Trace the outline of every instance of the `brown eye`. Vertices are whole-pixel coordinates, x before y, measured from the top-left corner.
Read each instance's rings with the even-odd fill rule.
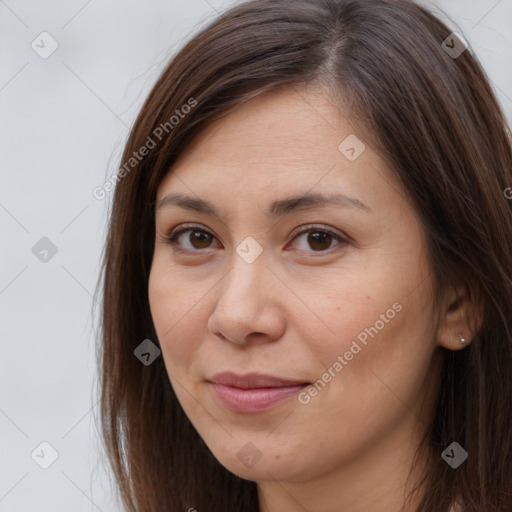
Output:
[[[191,231],[189,237],[189,241],[194,248],[199,249],[203,249],[208,247],[211,243],[212,239],[212,235],[206,232],[202,231]]]
[[[332,235],[326,232],[310,232],[307,237],[309,245],[313,250],[318,251],[329,249],[331,245],[333,239]]]
[[[193,251],[199,251],[202,249],[209,249],[215,236],[205,230],[194,227],[184,227],[181,229],[174,232],[166,238],[166,243],[176,246],[176,250]]]
[[[300,251],[314,253],[331,252],[330,249],[335,250],[339,245],[341,250],[348,242],[342,235],[333,232],[327,229],[319,229],[319,227],[306,226],[299,231],[294,238],[294,242],[296,246]]]

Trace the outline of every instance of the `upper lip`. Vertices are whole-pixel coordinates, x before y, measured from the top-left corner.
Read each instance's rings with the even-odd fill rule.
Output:
[[[310,383],[299,379],[291,379],[256,373],[251,373],[244,375],[238,375],[231,372],[221,372],[223,373],[218,373],[209,379],[212,382],[228,386],[245,389],[249,389],[269,387],[284,387]]]

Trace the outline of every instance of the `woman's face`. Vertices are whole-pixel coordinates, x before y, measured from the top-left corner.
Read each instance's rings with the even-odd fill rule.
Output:
[[[258,481],[304,482],[382,463],[390,473],[389,454],[398,465],[409,461],[433,399],[435,331],[431,269],[427,258],[426,240],[417,216],[386,165],[364,140],[355,139],[351,126],[320,90],[288,90],[261,95],[206,129],[160,184],[157,195],[156,236],[149,286],[151,312],[171,384],[185,413],[220,463],[243,478]],[[219,373],[230,372],[242,378],[253,373],[293,382],[271,382],[260,379],[212,384]],[[165,240],[170,233],[183,229],[171,245]]]

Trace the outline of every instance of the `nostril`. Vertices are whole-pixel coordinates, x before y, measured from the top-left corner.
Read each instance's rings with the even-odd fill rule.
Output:
[[[222,333],[219,331],[217,332],[213,333],[220,338],[225,341],[229,341],[233,343],[238,343],[238,342],[226,336]]]

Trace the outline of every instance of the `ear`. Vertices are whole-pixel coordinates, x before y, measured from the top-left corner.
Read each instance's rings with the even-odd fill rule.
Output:
[[[483,323],[483,302],[476,299],[472,299],[467,287],[462,286],[456,288],[452,287],[448,289],[439,312],[438,327],[436,337],[439,345],[447,349],[454,351],[462,349],[469,345],[480,330]],[[460,334],[466,342],[462,344]]]

